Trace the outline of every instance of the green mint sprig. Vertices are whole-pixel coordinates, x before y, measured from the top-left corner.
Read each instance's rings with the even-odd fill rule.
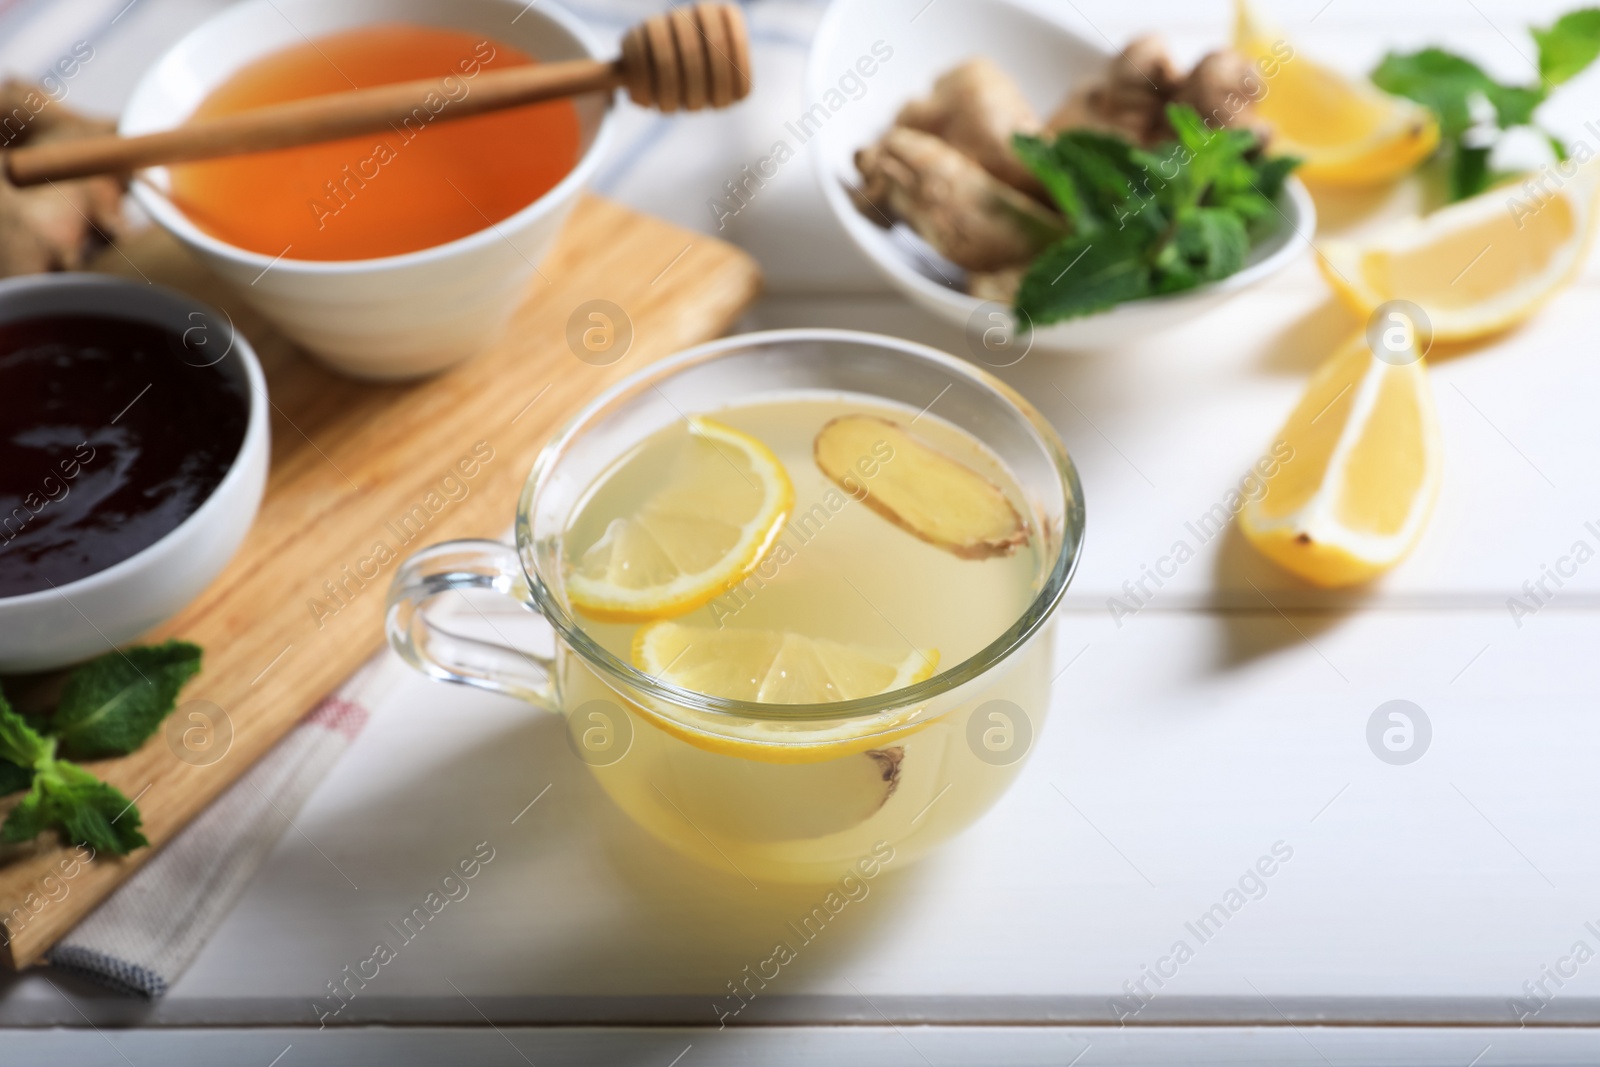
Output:
[[[180,689],[200,668],[201,650],[194,644],[172,641],[160,645],[134,647],[119,653],[107,654],[73,671],[68,677],[50,729],[60,740],[63,750],[75,758],[88,759],[124,755],[135,750],[151,736],[174,707]]]
[[[1579,74],[1600,55],[1600,8],[1586,8],[1567,13],[1546,29],[1530,29],[1538,51],[1539,81],[1528,85],[1505,84],[1494,79],[1472,61],[1437,47],[1409,53],[1389,53],[1372,72],[1371,80],[1379,89],[1420,102],[1435,112],[1440,124],[1440,147],[1435,155],[1445,167],[1450,202],[1476,195],[1504,177],[1491,168],[1491,154],[1507,130],[1529,126],[1544,135],[1558,159],[1566,159],[1566,146],[1558,137],[1535,124],[1533,114],[1555,88]],[[1474,110],[1482,112],[1486,120],[1479,122]]]
[[[1016,154],[1042,182],[1074,231],[1042,252],[1024,275],[1014,301],[1019,321],[1039,325],[1098,312],[1125,301],[1185,290],[1236,273],[1244,264],[1252,243],[1270,229],[1284,182],[1299,160],[1263,156],[1254,135],[1247,130],[1209,128],[1193,108],[1173,103],[1166,110],[1177,139],[1146,150],[1112,134],[1068,129],[1051,141],[1023,134],[1013,138]]]
[[[28,790],[0,827],[0,842],[27,841],[53,828],[67,845],[87,844],[99,853],[121,855],[148,844],[137,807],[123,793],[61,755],[88,758],[127,755],[146,742],[173,708],[182,685],[200,669],[201,649],[190,643],[174,641],[112,653],[78,667],[68,675],[56,713],[34,725],[14,710],[0,692],[0,795]]]

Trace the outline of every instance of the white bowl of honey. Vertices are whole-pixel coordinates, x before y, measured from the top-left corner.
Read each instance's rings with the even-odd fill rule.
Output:
[[[610,127],[613,94],[591,94],[452,121],[437,118],[471,93],[473,80],[482,70],[531,62],[597,58],[599,45],[576,18],[547,3],[495,0],[246,0],[198,26],[159,58],[136,85],[121,120],[120,133],[135,135],[294,99],[421,78],[441,78],[441,88],[392,132],[142,171],[132,192],[151,217],[212,267],[285,334],[336,370],[365,379],[401,379],[431,374],[466,359],[492,344],[533,286],[541,286],[537,267],[603,155]]]

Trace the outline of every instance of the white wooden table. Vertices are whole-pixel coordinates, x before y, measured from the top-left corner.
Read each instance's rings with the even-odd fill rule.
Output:
[[[1193,326],[1124,350],[1070,358],[1033,355],[1002,373],[1049,414],[1071,447],[1086,486],[1089,546],[1060,623],[1054,709],[1018,784],[977,826],[919,866],[886,874],[724,1030],[715,1025],[728,983],[769,952],[785,921],[810,909],[816,890],[748,884],[678,859],[617,813],[562,743],[558,723],[506,700],[395,674],[393,695],[308,805],[235,911],[165,1000],[141,1005],[43,974],[1,983],[0,1063],[324,1063],[814,1063],[1582,1063],[1600,1058],[1600,716],[1600,561],[1583,568],[1519,626],[1506,603],[1580,540],[1600,548],[1599,420],[1598,257],[1573,289],[1526,328],[1432,368],[1448,460],[1440,506],[1417,554],[1377,589],[1355,596],[1310,592],[1255,556],[1232,531],[1209,542],[1133,616],[1115,620],[1107,606],[1241,477],[1299,394],[1310,370],[1355,327],[1307,262]],[[815,5],[758,3],[752,10],[762,72],[760,107],[672,124],[634,114],[604,191],[702,229],[721,181],[766,152],[774,125],[799,108],[799,75]],[[807,164],[796,160],[727,231],[762,259],[771,288],[747,326],[839,325],[907,336],[964,354],[965,340],[885,291],[825,216]],[[1303,46],[1365,70],[1387,44],[1450,43],[1506,77],[1525,79],[1522,25],[1550,21],[1564,4],[1430,0],[1400,7],[1369,0],[1285,3],[1282,20]],[[483,875],[322,1031],[313,1004],[453,862],[483,840],[496,850]],[[111,111],[154,49],[218,5],[207,0],[144,0],[111,27],[79,86],[82,102]],[[1191,57],[1220,36],[1226,3],[1061,2],[1059,16],[1117,41],[1155,24]],[[1368,747],[1368,719],[1395,698],[1420,706],[1432,730],[1422,758],[1394,766]],[[1600,111],[1600,79],[1592,74],[1566,88],[1547,118],[1573,136]],[[37,30],[5,37],[12,12],[0,4],[0,65],[27,71],[58,46]],[[1221,921],[1193,928],[1275,846],[1282,861]],[[631,22],[640,5],[579,9],[605,27]]]

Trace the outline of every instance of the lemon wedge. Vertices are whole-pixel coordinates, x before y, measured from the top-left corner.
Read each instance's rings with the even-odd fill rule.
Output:
[[[1422,357],[1413,353],[1407,362],[1390,362],[1374,356],[1364,337],[1358,337],[1318,369],[1300,402],[1280,431],[1278,454],[1287,454],[1266,483],[1266,491],[1240,509],[1240,531],[1268,558],[1317,586],[1340,587],[1368,580],[1393,567],[1416,543],[1432,509],[1440,479],[1441,447],[1432,396]]]
[[[828,477],[884,517],[915,536],[963,558],[980,559],[1009,554],[1028,541],[1028,528],[1002,489],[979,472],[932,447],[892,420],[866,415],[847,415],[830,420],[814,439],[814,460]]]
[[[684,688],[710,695],[753,702],[783,704],[838,702],[888,693],[930,678],[940,662],[937,649],[913,649],[901,655],[780,631],[701,628],[663,620],[639,628],[632,649],[635,667]]]
[[[1531,193],[1516,187],[1498,188],[1443,208],[1424,218],[1403,220],[1372,240],[1357,242],[1328,240],[1320,248],[1319,264],[1328,281],[1352,308],[1364,316],[1388,300],[1405,299],[1421,307],[1428,317],[1434,340],[1463,341],[1505,329],[1528,317],[1576,276],[1595,233],[1600,167],[1592,163],[1581,168],[1571,165],[1573,174],[1550,192]]]
[[[768,447],[755,438],[714,421],[691,417],[689,441],[665,484],[631,516],[611,520],[602,535],[580,555],[567,578],[566,589],[574,607],[601,621],[641,621],[678,616],[697,608],[737,584],[759,563],[793,508],[794,490],[784,466]]]
[[[1261,65],[1266,92],[1255,104],[1256,113],[1273,126],[1272,153],[1299,156],[1304,162],[1295,172],[1310,183],[1349,187],[1384,184],[1410,171],[1433,152],[1439,141],[1438,121],[1429,109],[1410,100],[1383,92],[1364,79],[1351,78],[1319,64],[1288,46],[1280,35],[1266,28],[1246,0],[1236,0],[1235,50]]]

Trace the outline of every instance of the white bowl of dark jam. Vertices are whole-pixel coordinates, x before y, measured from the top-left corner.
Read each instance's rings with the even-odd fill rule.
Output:
[[[173,290],[91,274],[52,274],[0,280],[0,673],[39,671],[82,661],[132,641],[182,608],[223,570],[247,534],[263,493],[270,454],[265,380],[252,349],[221,312]]]

